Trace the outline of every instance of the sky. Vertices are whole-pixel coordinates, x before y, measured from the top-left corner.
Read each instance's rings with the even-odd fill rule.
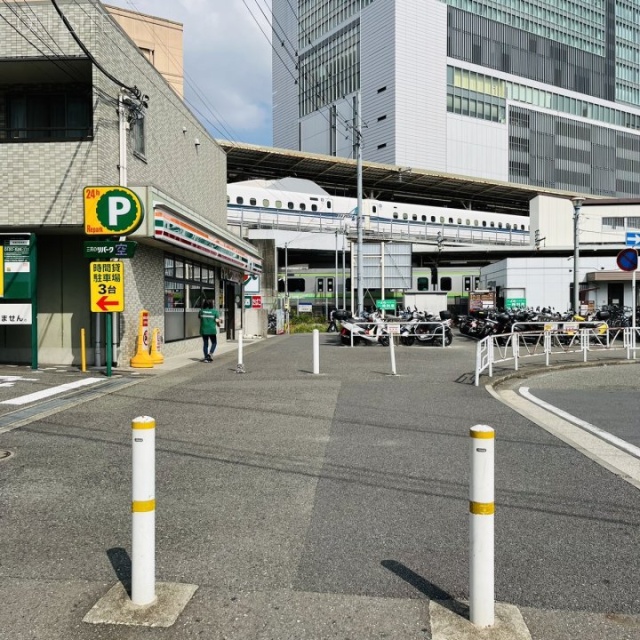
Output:
[[[263,13],[270,17],[271,0],[106,0],[105,4],[180,22],[183,26],[184,68],[184,89],[186,101],[193,106],[192,111],[215,138],[268,146],[272,146],[271,83],[271,60],[270,27]]]

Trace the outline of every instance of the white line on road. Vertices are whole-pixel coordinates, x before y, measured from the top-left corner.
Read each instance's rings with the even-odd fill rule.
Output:
[[[519,387],[520,394],[532,402],[568,421],[586,430],[640,460],[640,448],[637,447],[613,435],[608,432],[544,401],[531,394],[528,387]]]
[[[0,404],[17,405],[22,405],[40,400],[71,390],[103,381],[103,378],[85,378],[60,385],[37,392],[0,402]]]

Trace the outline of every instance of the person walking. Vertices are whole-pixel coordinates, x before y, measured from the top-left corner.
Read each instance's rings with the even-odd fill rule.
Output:
[[[217,346],[217,329],[219,322],[219,314],[218,310],[213,308],[213,302],[210,300],[205,300],[202,307],[199,312],[200,326],[200,331],[203,341],[204,362],[212,362],[212,357]]]

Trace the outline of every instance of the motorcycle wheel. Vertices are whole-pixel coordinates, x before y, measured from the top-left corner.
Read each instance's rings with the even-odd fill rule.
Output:
[[[385,347],[388,347],[389,345],[390,339],[388,335],[384,335],[379,337],[380,344]]]
[[[415,336],[406,335],[405,336],[401,336],[400,341],[402,345],[407,346],[412,346],[415,342]]]
[[[452,344],[453,338],[452,334],[450,332],[446,332],[445,335],[445,346],[448,346]],[[442,343],[442,338],[441,336],[437,336],[434,340],[434,344],[440,345],[441,347]]]
[[[433,333],[426,327],[422,327],[418,325],[415,329],[416,339],[421,342],[428,342],[433,340]]]

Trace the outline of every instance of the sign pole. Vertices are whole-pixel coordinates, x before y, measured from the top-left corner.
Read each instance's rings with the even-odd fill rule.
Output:
[[[107,346],[105,356],[106,354],[106,373],[107,377],[111,377],[112,373],[112,349],[108,347],[111,345],[112,335],[112,319],[115,314],[109,313],[105,313],[105,342]]]
[[[38,366],[38,344],[37,301],[37,247],[35,234],[30,234],[30,244],[29,248],[30,252],[31,301],[32,309],[31,338],[31,345],[32,361],[31,366],[32,370],[37,370]]]

